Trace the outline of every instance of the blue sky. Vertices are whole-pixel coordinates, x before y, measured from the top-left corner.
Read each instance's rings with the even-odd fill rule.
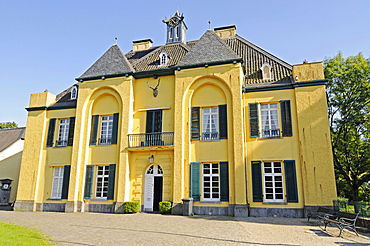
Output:
[[[362,51],[365,57],[370,57],[370,0],[325,0],[295,1],[279,0],[251,1],[245,0],[223,1],[216,0],[210,1],[166,1],[143,0],[139,1],[99,0],[37,0],[10,0],[12,1],[0,0],[0,72],[1,76],[0,99],[0,122],[14,121],[21,126],[26,126],[27,113],[25,109],[28,105],[30,94],[42,92],[46,89],[56,95],[76,82],[74,79],[86,71],[115,41],[114,37],[118,37],[118,45],[125,54],[132,49],[132,41],[149,38],[153,40],[153,45],[165,44],[166,28],[162,21],[165,17],[169,17],[177,11],[184,14],[188,28],[187,41],[199,39],[208,28],[208,20],[212,22],[212,28],[236,24],[238,34],[253,43],[291,64],[300,64],[304,59],[310,62],[321,61],[328,57],[333,57],[341,50],[345,56],[355,55]]]

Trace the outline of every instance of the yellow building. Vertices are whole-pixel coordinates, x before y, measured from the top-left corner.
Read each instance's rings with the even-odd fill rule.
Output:
[[[132,50],[124,55],[116,44],[112,46],[83,74],[77,79],[77,83],[58,95],[47,92],[32,94],[29,105],[26,138],[15,209],[24,211],[107,212],[122,212],[122,204],[127,201],[140,201],[142,211],[157,211],[159,201],[172,201],[174,214],[182,213],[182,198],[193,198],[193,213],[244,216],[280,216],[303,217],[305,210],[316,206],[330,206],[336,194],[327,112],[325,85],[322,63],[303,64],[292,66],[237,35],[235,25],[207,30],[197,41],[186,41],[187,27],[182,16],[178,12],[169,19],[162,20],[167,27],[167,41],[165,45],[153,47],[150,39],[134,41]]]

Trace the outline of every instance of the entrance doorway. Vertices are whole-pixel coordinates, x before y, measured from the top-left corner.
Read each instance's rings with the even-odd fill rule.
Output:
[[[163,173],[162,168],[158,165],[151,165],[147,170],[145,176],[145,182],[144,203],[144,211],[159,211],[159,204],[162,200],[163,186]]]

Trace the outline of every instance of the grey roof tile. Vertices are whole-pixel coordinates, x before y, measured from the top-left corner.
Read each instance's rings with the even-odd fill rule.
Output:
[[[0,152],[2,152],[3,151],[9,147],[18,140],[20,139],[24,139],[25,131],[26,128],[25,127],[21,127],[19,128],[5,129],[1,129],[0,132]]]
[[[134,71],[133,67],[128,61],[120,49],[117,45],[112,45],[87,71],[81,75],[78,79],[97,77],[111,75],[121,74],[130,72]]]
[[[177,65],[182,66],[207,63],[236,59],[241,57],[235,53],[227,44],[223,42],[219,36],[212,30],[207,30],[206,32],[199,40],[194,46],[181,60]]]

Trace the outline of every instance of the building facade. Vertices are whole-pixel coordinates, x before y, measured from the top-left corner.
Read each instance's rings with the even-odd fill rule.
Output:
[[[243,216],[280,216],[303,217],[305,209],[317,206],[330,206],[336,194],[327,111],[325,85],[322,63],[309,63],[292,66],[237,35],[235,26],[228,26],[206,31],[198,41],[186,41],[187,28],[183,15],[177,14],[163,21],[167,29],[167,44],[153,47],[150,39],[134,41],[132,50],[124,55],[117,45],[111,46],[88,70],[77,79],[77,83],[58,95],[47,92],[32,94],[29,107],[25,146],[20,175],[20,181],[15,209],[25,211],[106,212],[121,213],[124,201],[140,201],[142,211],[157,211],[159,201],[172,201],[174,214],[182,213],[182,198],[193,198],[193,211],[197,214],[213,214]]]

